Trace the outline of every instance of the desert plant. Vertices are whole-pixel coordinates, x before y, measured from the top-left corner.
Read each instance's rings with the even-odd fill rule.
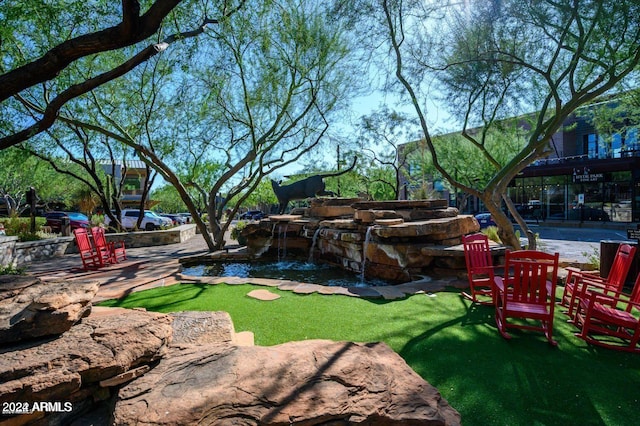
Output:
[[[105,215],[99,214],[94,214],[90,216],[90,222],[92,226],[99,226],[104,225]]]
[[[17,240],[20,242],[36,241],[41,239],[39,235],[36,233],[32,233],[27,231],[25,232],[21,232],[21,233],[17,235],[19,239]]]
[[[245,243],[243,235],[242,237],[242,232],[246,227],[248,222],[244,221],[238,221],[235,225],[231,230],[231,238],[238,241],[241,244]]]
[[[0,265],[0,275],[24,275],[25,273],[25,268],[23,267],[17,267],[13,265],[8,265],[4,266]]]
[[[21,218],[16,215],[11,215],[8,220],[5,221],[4,224],[6,235],[11,236],[19,236],[22,234],[27,233],[29,229],[29,225],[28,218]]]
[[[488,226],[482,230],[482,233],[486,235],[489,239],[495,242],[500,244],[502,242],[501,241],[498,235],[498,228],[495,226]]]
[[[593,247],[591,253],[590,253],[586,251],[581,253],[583,256],[587,258],[588,264],[592,266],[594,270],[599,270],[600,268],[600,253],[598,248],[597,247]]]

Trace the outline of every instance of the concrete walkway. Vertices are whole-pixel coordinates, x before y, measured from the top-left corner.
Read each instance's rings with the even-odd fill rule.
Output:
[[[70,254],[57,258],[34,262],[28,265],[26,272],[45,280],[98,280],[101,286],[96,298],[96,302],[108,299],[122,297],[132,292],[165,285],[175,284],[181,269],[178,259],[183,257],[206,253],[207,247],[202,235],[197,235],[186,242],[168,245],[127,249],[127,260],[117,264],[107,266],[98,270],[86,271],[82,269],[82,263],[79,254]]]
[[[323,294],[340,294],[358,297],[382,297],[388,299],[401,298],[408,294],[437,292],[448,286],[465,288],[467,284],[465,280],[448,279],[442,280],[421,280],[395,286],[374,288],[370,287],[330,287],[315,284],[251,278],[190,277],[181,275],[180,258],[208,253],[207,247],[202,236],[198,234],[186,242],[170,245],[127,249],[127,260],[118,264],[109,266],[93,271],[83,271],[79,254],[71,254],[51,260],[33,262],[27,268],[27,273],[39,277],[44,280],[98,280],[101,285],[95,301],[123,297],[132,292],[182,282],[195,282],[241,284],[248,283],[298,292],[302,294],[316,292]],[[551,252],[558,251],[566,262],[588,263],[585,253],[591,254],[600,244],[593,242],[565,241],[560,240],[541,240],[539,249]]]

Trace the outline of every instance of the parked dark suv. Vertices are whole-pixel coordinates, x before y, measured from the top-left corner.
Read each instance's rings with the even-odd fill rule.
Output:
[[[90,226],[89,218],[85,215],[81,213],[75,212],[52,211],[44,214],[46,221],[45,226],[49,226],[54,233],[58,233],[62,232],[61,226],[63,217],[68,217],[69,219],[71,230],[79,228],[86,228]]]
[[[240,217],[241,220],[259,220],[266,217],[266,216],[262,211],[256,210],[251,210],[241,214]]]

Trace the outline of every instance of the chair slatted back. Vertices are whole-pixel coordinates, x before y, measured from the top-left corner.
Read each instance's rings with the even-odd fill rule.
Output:
[[[630,300],[633,304],[640,305],[640,273],[639,273],[636,279],[630,296]],[[631,312],[633,305],[631,304],[627,304],[626,310],[627,312]]]
[[[94,242],[95,245],[98,250],[107,250],[108,246],[103,228],[99,227],[92,227],[91,232],[93,236]]]
[[[75,236],[76,242],[81,253],[92,253],[93,249],[86,229],[82,228],[78,228],[73,231]]]
[[[618,248],[612,265],[606,280],[606,285],[608,289],[618,292],[622,291],[625,282],[636,252],[636,248],[628,244],[621,244]]]
[[[489,246],[489,241],[487,236],[483,234],[473,234],[469,235],[463,236],[463,245],[466,263],[469,273],[474,273],[475,270],[481,270],[485,268],[494,266]]]
[[[548,305],[555,296],[555,284],[557,280],[559,256],[559,253],[551,254],[538,251],[528,250],[515,251],[507,252],[506,257],[505,270],[508,271],[508,277],[506,285],[509,289],[509,302],[543,305]],[[551,286],[546,285],[550,280]]]

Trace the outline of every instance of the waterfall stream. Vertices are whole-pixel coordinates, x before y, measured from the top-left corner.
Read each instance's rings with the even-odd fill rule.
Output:
[[[373,228],[373,226],[369,226],[366,231],[365,238],[363,245],[362,255],[361,270],[361,281],[363,282],[365,281],[366,255],[371,236],[371,232]]]
[[[308,263],[313,263],[314,261],[314,252],[317,242],[318,237],[320,233],[323,228],[319,227],[318,227],[314,233],[312,240],[312,243],[311,248],[309,254]]]

